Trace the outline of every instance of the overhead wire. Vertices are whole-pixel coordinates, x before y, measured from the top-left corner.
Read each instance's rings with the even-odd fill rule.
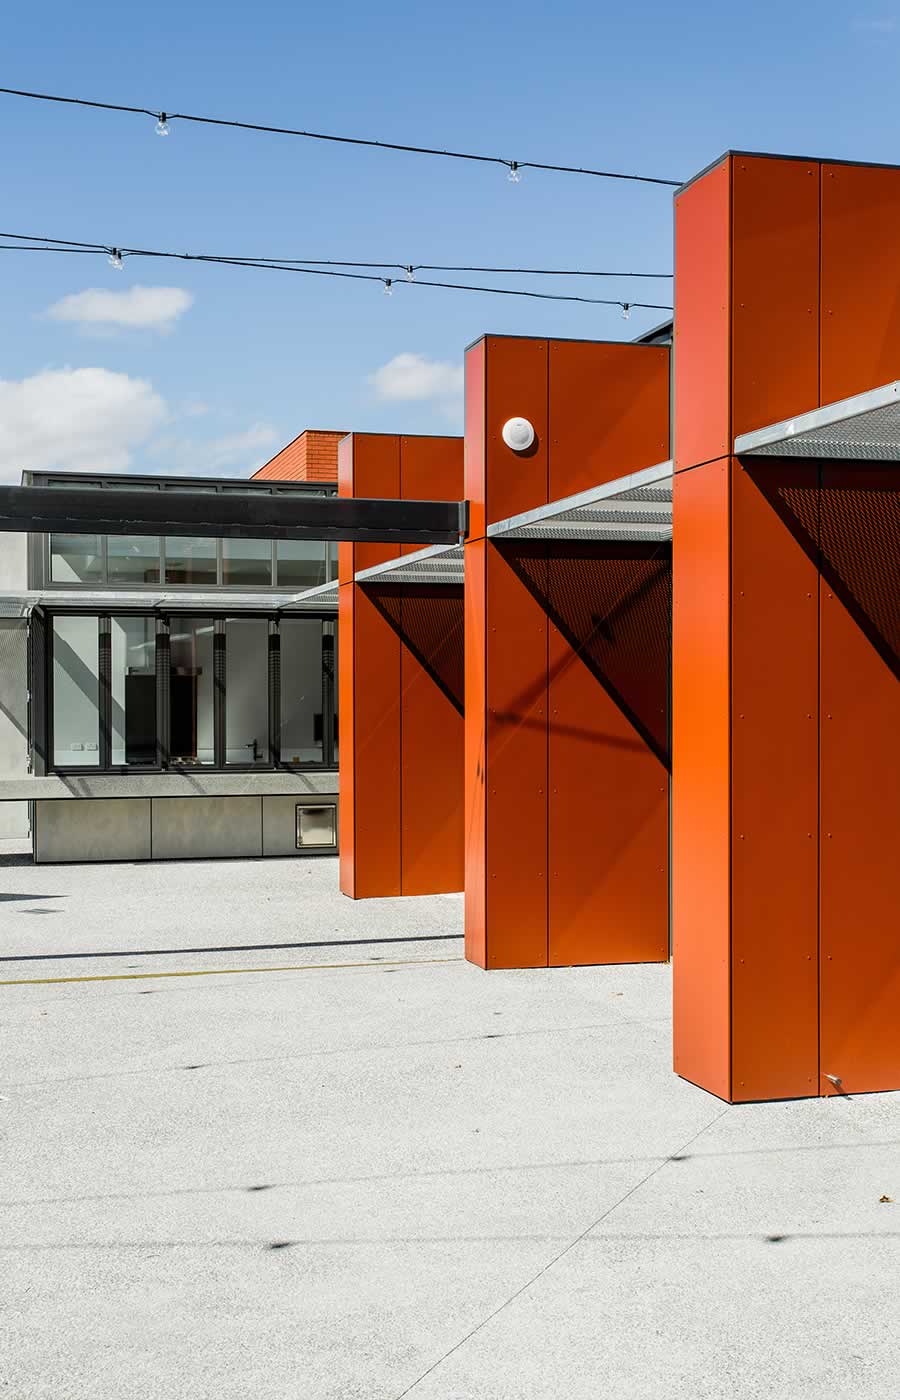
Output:
[[[141,106],[0,87],[0,94],[33,100],[129,114],[146,115],[156,120],[159,134],[168,135],[170,122],[178,121],[258,132],[354,146],[433,156],[464,161],[494,164],[508,168],[510,180],[518,182],[520,170],[528,169],[574,174],[606,179],[677,188],[681,186],[682,181],[634,173],[544,162],[513,160],[493,155],[396,142],[284,127],[248,121],[204,116],[181,112],[168,112]]]
[[[122,268],[125,258],[154,258],[290,272],[315,276],[378,282],[390,293],[396,285],[412,285],[470,292],[620,307],[627,316],[631,309],[672,310],[671,304],[651,303],[613,298],[598,298],[558,292],[542,292],[525,288],[496,287],[417,278],[396,279],[374,272],[347,271],[346,268],[397,269],[408,273],[418,270],[432,270],[431,265],[392,263],[341,263],[329,259],[326,265],[302,265],[296,260],[190,253],[84,242],[39,236],[0,232],[0,237],[19,241],[0,245],[1,250],[90,253],[107,255],[115,268]],[[455,268],[449,267],[434,270],[510,273],[543,275],[620,276],[652,276],[656,274],[570,273],[523,269]]]

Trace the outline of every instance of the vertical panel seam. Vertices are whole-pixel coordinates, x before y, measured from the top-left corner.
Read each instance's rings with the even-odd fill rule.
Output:
[[[728,678],[727,729],[728,883],[726,946],[728,962],[728,1057],[727,1070],[728,1100],[734,1102],[734,1057],[735,1039],[733,982],[734,950],[733,788],[733,596],[733,505],[732,501],[733,449],[734,297],[734,158],[728,157],[728,283],[726,291],[727,356],[728,368],[726,381],[727,409],[726,414],[728,454],[723,469],[726,474],[727,565],[726,569],[728,626],[726,632]]]
[[[822,780],[822,648],[823,635],[821,609],[822,605],[821,570],[821,514],[823,467],[820,461],[816,467],[816,566],[817,570],[816,617],[817,662],[816,671],[817,700],[816,731],[816,989],[816,1071],[815,1094],[821,1094],[822,1076],[822,824],[823,787]],[[818,163],[818,234],[817,395],[818,405],[822,406],[823,305],[823,165]]]
[[[543,615],[544,641],[544,666],[545,722],[544,726],[545,764],[544,804],[545,828],[545,965],[550,966],[550,884],[551,880],[550,859],[550,824],[551,818],[550,785],[550,623],[546,609]],[[551,343],[548,339],[545,343],[546,364],[545,383],[545,417],[547,436],[545,491],[545,501],[550,501],[552,434],[550,418],[551,392],[550,380],[552,359],[551,354]],[[550,543],[544,546],[544,598],[549,596],[549,567]]]

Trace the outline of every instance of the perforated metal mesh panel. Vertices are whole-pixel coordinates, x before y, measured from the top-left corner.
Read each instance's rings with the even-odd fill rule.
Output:
[[[663,542],[670,540],[672,533],[672,501],[671,464],[666,463],[575,496],[563,499],[489,527],[488,535],[497,540],[564,540],[601,543],[634,541]],[[642,476],[650,477],[646,484],[639,484]]]
[[[895,382],[739,437],[735,441],[735,454],[743,456],[769,456],[840,460],[879,461],[900,461],[900,382]]]
[[[462,586],[464,567],[462,545],[432,548],[403,557],[388,564],[361,571],[356,576],[358,582],[376,584],[398,583],[411,585],[424,584],[441,584]]]

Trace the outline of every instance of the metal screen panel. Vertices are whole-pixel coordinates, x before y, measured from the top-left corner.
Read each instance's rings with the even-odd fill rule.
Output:
[[[534,540],[586,542],[667,542],[672,538],[672,463],[666,462],[510,518],[488,526],[488,538],[496,540]]]
[[[900,461],[900,380],[735,438],[734,449],[736,455],[769,456],[840,460],[876,461]]]

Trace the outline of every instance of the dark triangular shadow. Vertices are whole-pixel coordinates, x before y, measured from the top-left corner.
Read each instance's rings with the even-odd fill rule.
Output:
[[[460,714],[464,712],[464,609],[462,588],[455,585],[418,584],[405,586],[373,583],[365,586],[367,594],[385,619]]]
[[[509,540],[496,546],[582,661],[666,768],[671,772],[671,751],[669,729],[669,685],[671,657],[671,548],[669,544],[553,542],[537,545]]]
[[[744,461],[743,467],[818,568],[827,587],[835,593],[893,674],[900,680],[900,465],[838,462],[805,465],[807,482],[803,481],[796,462],[777,459],[761,463]]]

